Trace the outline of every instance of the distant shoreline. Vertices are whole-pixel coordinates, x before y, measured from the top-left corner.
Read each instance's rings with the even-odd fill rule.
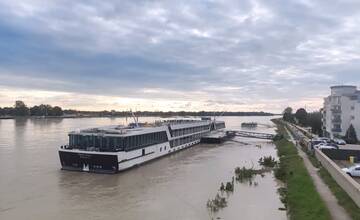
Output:
[[[130,119],[130,116],[125,116],[121,115],[115,116],[107,115],[103,116],[99,115],[86,115],[70,116],[65,115],[63,116],[0,116],[0,120],[21,119],[19,118],[34,119],[57,119],[78,118],[122,118],[129,117]],[[251,117],[258,116],[262,117],[269,116],[273,116],[282,115],[280,114],[273,114],[267,113],[269,114],[252,114],[240,115],[242,114],[236,115],[224,115],[220,117],[234,117],[232,116],[241,117]],[[140,115],[137,117],[158,117],[162,118],[177,117],[207,117],[202,115],[201,116],[195,115],[190,115],[186,116],[180,115],[172,115],[168,116],[160,115]],[[212,116],[207,116],[210,117],[214,117]]]

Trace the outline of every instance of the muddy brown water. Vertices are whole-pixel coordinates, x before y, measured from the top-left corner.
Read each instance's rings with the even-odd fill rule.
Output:
[[[60,165],[57,151],[57,147],[67,142],[67,132],[79,128],[125,123],[125,119],[121,118],[114,119],[104,118],[85,118],[81,119],[30,119],[0,120],[0,220],[13,219],[148,219],[165,220],[172,219],[200,220],[220,217],[224,219],[286,219],[286,213],[277,209],[282,206],[277,193],[278,184],[272,173],[268,173],[263,177],[257,176],[254,181],[259,185],[235,184],[235,192],[228,197],[228,206],[217,213],[213,217],[206,207],[207,200],[214,197],[218,191],[221,182],[230,181],[236,166],[258,167],[257,162],[260,157],[269,155],[276,156],[274,145],[265,140],[235,138],[239,141],[246,141],[252,144],[245,146],[235,142],[229,142],[218,145],[198,145],[172,155],[158,159],[133,169],[114,175],[96,174],[64,171],[60,170]],[[228,128],[239,129],[241,122],[254,121],[271,125],[270,117],[222,117]],[[274,132],[274,128],[270,128],[261,126],[255,131]],[[157,118],[142,118],[141,121],[152,121]],[[254,147],[261,144],[261,148]]]

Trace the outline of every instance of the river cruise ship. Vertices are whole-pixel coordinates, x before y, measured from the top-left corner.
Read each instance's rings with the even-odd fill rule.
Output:
[[[147,124],[133,123],[127,126],[112,126],[93,128],[70,132],[68,145],[59,147],[59,155],[62,169],[69,170],[93,172],[114,173],[121,171],[154,159],[192,146],[199,143],[202,136],[206,135],[213,131],[225,128],[225,122],[212,120],[210,118],[204,118],[200,119],[176,119],[157,121],[155,123]]]

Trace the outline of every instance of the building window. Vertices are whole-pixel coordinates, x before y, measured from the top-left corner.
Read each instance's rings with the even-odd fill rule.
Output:
[[[355,110],[355,106],[351,106],[351,110]]]

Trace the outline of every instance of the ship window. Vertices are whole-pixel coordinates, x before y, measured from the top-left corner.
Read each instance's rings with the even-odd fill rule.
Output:
[[[101,147],[101,137],[97,136],[92,137],[94,138],[94,147],[99,148]]]
[[[155,142],[155,133],[151,133],[150,136],[150,142],[153,143]]]
[[[100,148],[106,150],[108,149],[108,138],[106,137],[99,137],[101,141]]]
[[[73,135],[69,135],[69,146],[74,146],[74,143],[73,138],[74,136]]]
[[[115,140],[117,140],[113,137],[109,137],[108,140],[108,148],[110,149],[114,149],[115,145]]]
[[[142,146],[147,145],[148,139],[147,140],[148,135],[147,134],[145,135],[141,135],[141,143],[142,141],[141,145],[144,145]]]
[[[124,141],[123,144],[124,148],[127,149],[128,149],[128,145],[129,147],[128,142],[128,137],[125,137],[123,141]]]
[[[93,141],[93,137],[91,136],[85,136],[85,140],[87,141],[89,147],[92,147],[94,145]]]
[[[138,146],[143,146],[144,144],[144,138],[143,140],[144,136],[145,135],[139,135],[138,138]]]
[[[135,147],[139,146],[140,144],[140,136],[135,136],[135,141],[136,139],[135,143]]]
[[[150,134],[146,134],[145,136],[144,134],[144,145],[148,145],[151,144],[150,138]]]
[[[134,147],[135,145],[135,140],[136,142],[135,138],[137,137],[133,136],[130,136],[130,143],[129,147],[130,149]]]

